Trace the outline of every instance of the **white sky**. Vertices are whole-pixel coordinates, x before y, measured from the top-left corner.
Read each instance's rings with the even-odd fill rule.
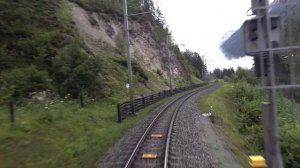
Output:
[[[185,48],[197,52],[201,55],[204,55],[208,61],[208,70],[211,71],[216,68],[227,68],[231,67],[235,68],[239,66],[251,69],[253,62],[251,57],[246,57],[241,59],[229,60],[224,57],[219,47],[223,36],[229,31],[238,29],[247,18],[246,16],[246,12],[250,7],[250,0],[222,0],[218,1],[208,0],[153,0],[160,8],[171,31],[174,39],[177,44],[185,44]]]

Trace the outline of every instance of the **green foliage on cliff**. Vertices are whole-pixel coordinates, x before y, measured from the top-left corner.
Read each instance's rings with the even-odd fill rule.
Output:
[[[119,15],[121,16],[123,13],[123,0],[70,0],[78,4],[82,7],[88,10],[93,11],[99,12],[112,14]],[[132,12],[133,13],[138,13],[143,11],[145,7],[146,4],[144,3],[150,3],[147,1],[144,2],[140,0],[128,0],[128,11]]]
[[[29,98],[31,92],[41,91],[46,89],[63,96],[70,93],[72,97],[77,98],[78,94],[83,92],[93,98],[97,98],[105,96],[103,90],[104,84],[102,80],[103,69],[100,57],[96,57],[88,51],[78,34],[72,22],[71,15],[71,8],[68,0],[48,0],[40,1],[17,0],[15,1],[0,1],[0,12],[0,80],[0,101],[7,100],[8,94],[16,98]],[[43,76],[39,80],[32,84],[32,78],[39,78],[36,76]],[[21,80],[25,84],[19,84]]]

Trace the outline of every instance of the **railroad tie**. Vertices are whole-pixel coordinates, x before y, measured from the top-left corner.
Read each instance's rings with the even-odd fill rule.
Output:
[[[151,134],[151,136],[149,137],[154,138],[162,138],[162,134]]]
[[[142,155],[142,158],[145,159],[155,159],[159,156],[156,154],[150,153],[146,153]]]

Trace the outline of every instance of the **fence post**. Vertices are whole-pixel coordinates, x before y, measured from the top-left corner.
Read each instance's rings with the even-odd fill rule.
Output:
[[[134,99],[133,102],[132,106],[133,104],[133,108],[131,108],[131,109],[133,116],[134,116],[138,115],[136,113],[137,111],[136,110],[136,106],[137,102],[136,104],[137,100],[138,99]]]
[[[84,99],[82,94],[81,92],[79,97],[80,101],[80,107],[83,108],[84,106]]]
[[[122,104],[118,103],[117,108],[117,122],[120,123],[122,122],[121,109],[121,105]]]
[[[14,102],[12,99],[9,103],[10,118],[11,125],[12,124],[14,124],[15,120],[15,113]]]
[[[151,95],[151,101],[152,99],[151,104],[155,103],[154,102],[154,94]]]
[[[142,95],[142,102],[144,108],[146,104],[145,101],[145,97],[146,96]]]

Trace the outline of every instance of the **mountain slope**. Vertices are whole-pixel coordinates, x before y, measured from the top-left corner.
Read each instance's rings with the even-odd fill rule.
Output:
[[[113,97],[120,94],[124,96],[127,92],[124,86],[127,82],[126,65],[126,58],[124,52],[122,20],[123,20],[120,9],[121,5],[119,1],[114,2],[106,1],[95,1],[91,0],[70,2],[66,0],[45,1],[29,2],[25,0],[12,1],[1,1],[1,40],[0,54],[1,66],[1,76],[0,90],[3,94],[1,100],[29,98],[31,93],[49,90],[62,96],[69,94],[74,98],[83,95],[92,98],[98,98]],[[167,52],[165,44],[165,37],[168,32],[161,20],[155,14],[130,18],[131,52],[134,58],[133,67],[136,90],[137,94],[146,94],[152,91],[167,88],[167,59]],[[190,62],[180,59],[181,52],[176,54],[171,51],[172,73],[177,81],[183,84],[185,79],[191,79],[189,72],[193,71],[186,68]],[[151,7],[146,8],[146,2],[129,1],[129,11],[136,12],[148,10],[156,11]],[[23,77],[24,81],[20,83],[10,76]],[[176,44],[171,43],[170,47],[176,49]],[[24,74],[25,70],[31,74]],[[114,93],[115,88],[119,93]]]

